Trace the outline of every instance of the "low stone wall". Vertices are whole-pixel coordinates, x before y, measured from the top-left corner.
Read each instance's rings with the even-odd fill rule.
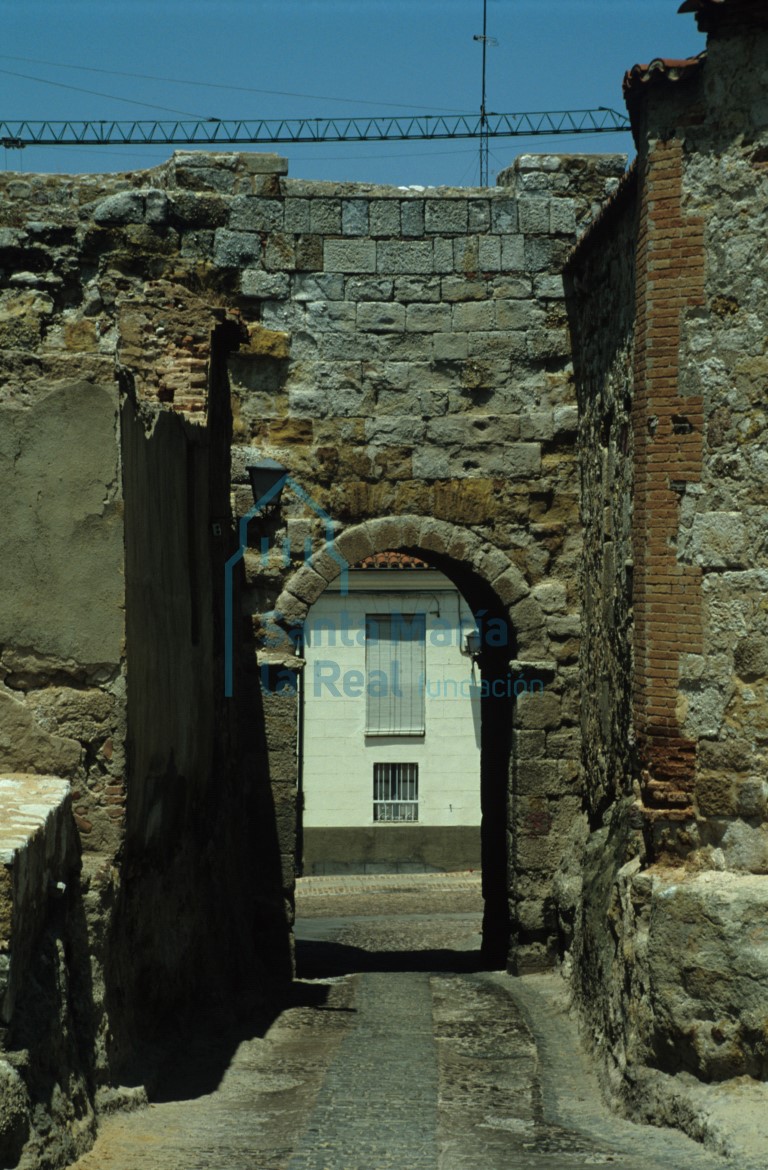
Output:
[[[20,775],[0,778],[0,899],[0,1016],[4,1024],[10,1024],[25,972],[32,961],[35,944],[46,923],[52,902],[64,895],[67,883],[77,871],[77,853],[74,842],[70,802],[70,787],[67,781],[50,777]]]
[[[357,873],[403,873],[480,870],[481,864],[480,826],[452,826],[432,827],[416,825],[389,825],[347,828],[305,828],[303,832],[304,874],[311,875]]]
[[[87,977],[87,962],[78,945],[80,859],[68,781],[53,777],[15,774],[0,778],[0,1165],[14,1166],[25,1146],[30,1165],[37,1165],[44,1147],[59,1163],[72,1159],[89,1146],[96,1125],[88,1090],[90,1077],[81,1060],[82,1018],[78,1019],[81,981]]]

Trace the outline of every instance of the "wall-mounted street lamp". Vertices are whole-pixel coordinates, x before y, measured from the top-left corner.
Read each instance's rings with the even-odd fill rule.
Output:
[[[288,471],[283,465],[272,459],[266,458],[245,468],[250,479],[255,508],[265,512],[274,512],[279,508],[280,496]]]
[[[481,647],[481,635],[478,629],[473,629],[465,634],[464,639],[464,652],[471,657],[473,664],[477,662],[479,658]]]

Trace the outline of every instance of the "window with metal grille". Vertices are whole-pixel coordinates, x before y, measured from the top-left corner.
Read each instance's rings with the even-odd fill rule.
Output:
[[[424,693],[425,677],[426,614],[389,614],[366,615],[366,735],[423,735],[425,731]]]
[[[373,822],[418,822],[418,763],[375,763],[374,767],[373,786],[374,791],[373,808]]]

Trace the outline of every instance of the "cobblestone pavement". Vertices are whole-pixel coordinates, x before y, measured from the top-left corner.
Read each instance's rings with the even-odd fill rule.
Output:
[[[712,1170],[730,1165],[676,1132],[633,1125],[606,1110],[562,1002],[562,985],[555,975],[518,979],[479,969],[480,903],[478,879],[455,880],[448,890],[425,877],[422,881],[365,883],[318,881],[299,890],[297,948],[300,969],[293,999],[264,1034],[197,1036],[148,1109],[105,1119],[96,1148],[76,1164],[78,1170],[535,1170],[569,1170],[584,1166],[611,1165],[628,1170]]]

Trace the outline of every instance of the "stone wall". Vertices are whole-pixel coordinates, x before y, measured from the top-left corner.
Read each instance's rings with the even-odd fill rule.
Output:
[[[742,1075],[765,1078],[765,934],[760,923],[766,890],[765,663],[762,656],[765,562],[764,413],[760,387],[764,367],[766,302],[759,268],[768,198],[764,169],[766,31],[754,8],[735,0],[716,7],[700,0],[710,35],[706,59],[637,66],[625,83],[638,146],[636,218],[629,185],[575,252],[569,272],[581,422],[586,557],[584,671],[600,670],[609,682],[601,704],[595,679],[583,701],[584,782],[593,817],[584,848],[574,947],[576,984],[591,1037],[603,1057],[609,1084],[634,1110],[686,1125],[700,1137],[708,1127],[679,1072],[710,1082]],[[610,517],[603,512],[603,483],[615,502]]]
[[[0,1164],[14,1167],[24,1149],[31,1165],[48,1153],[59,1163],[71,1161],[88,1148],[95,1132],[95,1119],[91,1096],[91,1053],[83,1042],[90,1022],[90,962],[82,928],[83,910],[80,886],[80,860],[69,782],[53,776],[16,774],[0,777]]]
[[[398,520],[379,531],[365,528],[348,545],[351,558],[396,547],[423,554],[455,581],[472,573],[488,594],[487,603],[510,623],[510,652],[545,675],[549,693],[540,701],[516,705],[519,728],[509,764],[508,712],[486,744],[486,822],[509,819],[508,838],[485,852],[487,897],[509,896],[514,966],[551,961],[556,945],[551,879],[581,806],[574,789],[578,754],[576,726],[578,482],[573,443],[577,424],[560,266],[578,231],[615,187],[624,161],[615,157],[523,156],[492,191],[397,189],[281,181],[282,198],[234,199],[228,227],[218,229],[210,245],[217,263],[242,268],[240,290],[259,324],[229,361],[234,407],[233,480],[244,485],[246,465],[265,455],[280,460],[313,502],[315,514],[287,491],[280,521],[269,528],[273,554],[247,553],[243,610],[254,622],[250,670],[275,661],[274,649],[265,654],[265,632],[275,607],[284,623],[301,620],[339,563],[296,579],[306,539],[315,547],[334,533],[390,515]],[[295,823],[296,758],[285,752],[285,735],[271,733],[272,777],[287,824]],[[460,540],[468,532],[480,543],[486,563],[473,560]],[[484,607],[477,583],[463,581],[465,595],[477,611]],[[293,698],[272,696],[268,712],[287,711]],[[252,502],[244,486],[234,493],[241,516]],[[291,837],[281,847],[286,860],[295,852]]]
[[[196,270],[184,285],[160,278],[168,256],[182,262],[166,231],[125,223],[124,180],[5,175],[0,252],[0,453],[5,503],[2,537],[3,591],[0,606],[0,761],[7,770],[57,774],[71,784],[71,808],[83,854],[60,937],[31,929],[36,920],[26,901],[18,904],[32,934],[27,969],[41,965],[39,1005],[31,993],[17,998],[0,1046],[23,1080],[35,1123],[27,1123],[28,1155],[61,1163],[93,1133],[94,1107],[110,1098],[107,1085],[144,1079],[152,1072],[145,1048],[203,998],[216,1010],[244,1009],[290,969],[288,931],[282,904],[274,822],[238,773],[235,720],[223,710],[222,663],[223,560],[229,524],[229,452],[231,413],[226,378],[226,352],[242,333]],[[71,1083],[72,1099],[59,1109],[60,1086]],[[80,963],[74,995],[67,961]]]
[[[26,350],[11,350],[0,403],[3,482],[7,490],[0,545],[5,581],[0,608],[0,743],[5,768],[46,772],[72,779],[74,808],[80,831],[96,850],[116,848],[123,767],[122,583],[123,537],[117,429],[117,388],[102,365],[94,382],[76,374],[74,363],[36,362]]]
[[[508,628],[508,646],[483,658],[486,675],[532,670],[546,679],[546,694],[518,701],[514,744],[510,700],[485,704],[481,785],[488,945],[518,968],[552,961],[558,945],[552,881],[581,811],[577,792],[578,476],[573,446],[577,418],[560,266],[579,231],[615,187],[624,161],[612,156],[523,156],[493,190],[407,190],[291,181],[277,156],[179,154],[152,173],[103,177],[1,176],[5,223],[0,234],[3,454],[11,522],[4,530],[3,562],[11,577],[0,614],[2,761],[8,768],[54,772],[72,781],[74,814],[84,851],[83,891],[93,975],[85,1043],[91,1054],[92,1089],[137,1073],[134,1060],[143,1037],[200,997],[237,1002],[247,984],[260,988],[290,972],[290,923],[297,839],[295,697],[261,684],[286,661],[264,647],[264,629],[299,618],[344,562],[392,547],[423,553],[459,585],[478,614],[497,615]],[[238,550],[237,521],[251,508],[244,467],[265,454],[283,460],[295,489],[274,516],[251,523],[251,544],[226,596],[224,565]],[[225,697],[227,641],[235,651],[235,697]]]
[[[638,215],[637,172],[634,168],[623,181],[620,192],[580,243],[566,270],[580,416],[581,510],[584,533],[584,558],[581,576],[582,622],[580,717],[582,737],[582,783],[588,821],[557,881],[558,909],[564,945],[572,946],[573,982],[593,1041],[611,1074],[635,1053],[637,1021],[627,1002],[637,997],[642,975],[605,925],[616,916],[616,883],[628,862],[636,868],[646,851],[634,799],[635,771],[632,707],[632,659],[634,563],[633,533],[634,443],[631,423],[635,326],[636,250]],[[635,942],[627,929],[626,949]]]

